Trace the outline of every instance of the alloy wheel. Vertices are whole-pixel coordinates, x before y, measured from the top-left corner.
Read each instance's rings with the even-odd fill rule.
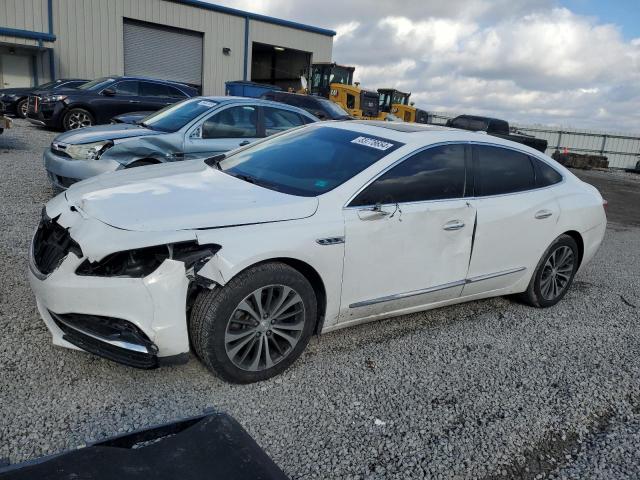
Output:
[[[84,112],[72,112],[68,118],[67,124],[69,130],[77,129],[90,126],[92,125],[92,120],[89,115]]]
[[[227,355],[234,365],[241,369],[254,372],[269,369],[287,357],[293,350],[301,338],[305,324],[305,308],[301,295],[293,289],[283,285],[269,285],[256,290],[242,300],[237,306],[229,319],[225,333],[225,347]]]
[[[559,297],[567,288],[571,280],[573,273],[575,261],[575,256],[573,250],[567,246],[561,246],[552,251],[544,265],[540,280],[540,292],[545,299],[551,301]]]
[[[20,105],[20,113],[23,118],[24,118],[27,116],[28,110],[28,103],[25,101],[23,101]]]

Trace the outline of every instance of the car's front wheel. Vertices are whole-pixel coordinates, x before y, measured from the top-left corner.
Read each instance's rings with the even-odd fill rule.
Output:
[[[250,268],[239,274],[223,287],[201,292],[195,302],[191,313],[190,330],[191,339],[195,352],[206,365],[223,379],[235,383],[249,383],[264,380],[283,372],[301,355],[313,332],[317,318],[317,302],[313,288],[307,279],[297,270],[283,263],[266,263]]]
[[[91,126],[95,124],[95,120],[92,114],[86,110],[81,108],[73,108],[66,113],[63,119],[63,127],[65,131],[67,131],[81,128]]]
[[[576,272],[579,264],[579,251],[575,240],[570,235],[560,235],[545,252],[538,264],[527,290],[519,297],[526,303],[532,306],[543,308],[553,306],[563,298],[572,284]]]
[[[19,118],[26,118],[27,114],[28,106],[28,99],[22,99],[17,103],[16,108],[16,113]]]

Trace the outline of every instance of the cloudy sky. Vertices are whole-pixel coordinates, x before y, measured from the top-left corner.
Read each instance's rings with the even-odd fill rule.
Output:
[[[494,115],[515,122],[625,131],[640,133],[640,0],[304,0],[217,0],[216,3],[336,30],[333,58],[336,62],[356,66],[356,79],[368,88],[392,86],[412,93],[412,100],[424,110]]]

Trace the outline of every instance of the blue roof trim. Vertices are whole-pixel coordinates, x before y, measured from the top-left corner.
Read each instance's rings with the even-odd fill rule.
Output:
[[[48,33],[16,29],[0,27],[0,35],[12,36],[17,37],[52,42],[56,40],[56,36],[52,34]]]
[[[242,10],[222,6],[198,0],[168,0],[178,3],[232,15],[273,24],[310,32],[333,37],[337,34],[335,31],[318,27],[281,19],[274,17],[247,12]]]

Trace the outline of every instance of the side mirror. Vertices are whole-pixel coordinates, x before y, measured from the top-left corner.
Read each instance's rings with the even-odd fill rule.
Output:
[[[325,120],[328,118],[326,114],[324,112],[320,111],[316,111],[312,113],[317,117],[317,118],[321,120]]]
[[[114,89],[110,88],[107,88],[102,91],[102,95],[107,96],[114,96],[116,95],[116,91]]]

